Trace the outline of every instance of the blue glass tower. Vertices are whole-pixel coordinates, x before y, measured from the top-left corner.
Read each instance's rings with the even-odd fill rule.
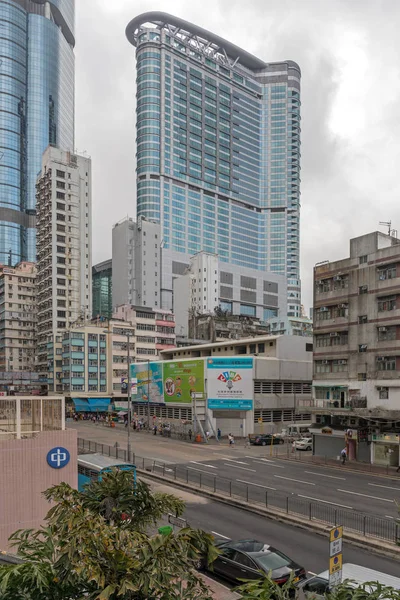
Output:
[[[0,207],[0,263],[13,265],[22,260],[34,261],[36,256],[35,214],[36,200],[36,179],[41,167],[42,154],[49,144],[74,151],[74,0],[0,0]]]
[[[126,30],[128,40],[136,47],[137,69],[137,215],[161,222],[164,252],[188,257],[202,250],[218,254],[219,260],[240,267],[286,275],[288,287],[287,313],[291,316],[300,316],[301,296],[299,265],[300,166],[300,67],[294,62],[266,63],[208,31],[166,13],[152,12],[140,15],[131,21]]]

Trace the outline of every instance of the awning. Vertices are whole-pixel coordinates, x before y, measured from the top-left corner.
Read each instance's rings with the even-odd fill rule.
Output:
[[[111,402],[111,398],[89,398],[88,401],[90,407],[89,410],[93,412],[94,411],[107,412],[109,406]]]
[[[75,408],[76,412],[86,412],[90,411],[89,404],[87,399],[74,398],[73,401]]]
[[[313,382],[312,387],[317,388],[321,388],[340,389],[348,389],[348,386],[339,385],[333,384],[315,383],[314,384]]]

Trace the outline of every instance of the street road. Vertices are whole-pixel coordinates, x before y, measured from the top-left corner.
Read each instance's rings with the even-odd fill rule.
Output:
[[[220,446],[215,444],[205,445],[191,444],[142,432],[133,432],[131,437],[133,450],[137,456],[154,459],[160,465],[183,465],[178,468],[178,473],[184,473],[183,466],[189,468],[191,481],[198,482],[201,474],[202,482],[210,485],[214,478],[232,480],[236,486],[244,489],[246,485],[253,484],[252,493],[253,497],[257,493],[260,497],[269,491],[273,494],[290,495],[304,501],[317,503],[321,509],[335,506],[342,508],[394,519],[398,514],[395,500],[400,500],[400,474],[393,474],[389,477],[351,471],[351,463],[342,469],[334,468],[327,465],[318,465],[305,461],[294,462],[269,456],[269,448],[258,446],[229,448],[225,440]],[[127,431],[123,428],[112,429],[84,422],[68,423],[69,427],[77,429],[79,437],[113,446],[117,442],[122,450],[126,447]]]
[[[236,508],[210,501],[205,502],[187,502],[186,517],[190,526],[207,530],[216,536],[237,539],[256,539],[276,547],[302,565],[310,572],[319,573],[327,569],[329,561],[329,544],[327,535],[323,536],[288,525],[269,520],[265,518]],[[399,576],[399,561],[375,555],[345,543],[343,547],[343,562],[349,562],[371,568],[395,576]],[[171,489],[171,492],[179,495],[178,491]]]

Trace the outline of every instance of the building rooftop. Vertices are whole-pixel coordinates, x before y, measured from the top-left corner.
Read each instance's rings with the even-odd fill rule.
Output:
[[[199,349],[204,350],[210,348],[214,348],[223,347],[229,345],[236,346],[251,343],[258,343],[266,341],[270,342],[284,336],[278,335],[267,335],[263,336],[262,335],[254,337],[246,338],[237,339],[239,340],[228,339],[221,342],[206,343],[202,343],[197,345],[187,346],[184,347],[185,351],[197,350]],[[167,350],[160,351],[160,354],[169,353],[180,350],[180,348],[171,348]]]

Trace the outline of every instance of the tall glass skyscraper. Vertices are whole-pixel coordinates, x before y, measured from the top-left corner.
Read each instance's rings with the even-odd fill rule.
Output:
[[[41,168],[43,151],[50,145],[73,151],[74,147],[74,0],[0,0],[0,211],[0,263],[13,265],[22,260],[35,261],[36,255],[35,215],[36,211],[36,179]]]
[[[140,15],[131,21],[126,30],[128,40],[136,47],[137,69],[137,215],[161,222],[164,254],[170,252],[175,260],[178,255],[189,257],[202,250],[218,254],[219,260],[244,268],[286,275],[288,287],[288,315],[300,316],[299,233],[300,193],[300,68],[294,61],[266,63],[218,36],[195,25],[165,13],[151,12]]]

